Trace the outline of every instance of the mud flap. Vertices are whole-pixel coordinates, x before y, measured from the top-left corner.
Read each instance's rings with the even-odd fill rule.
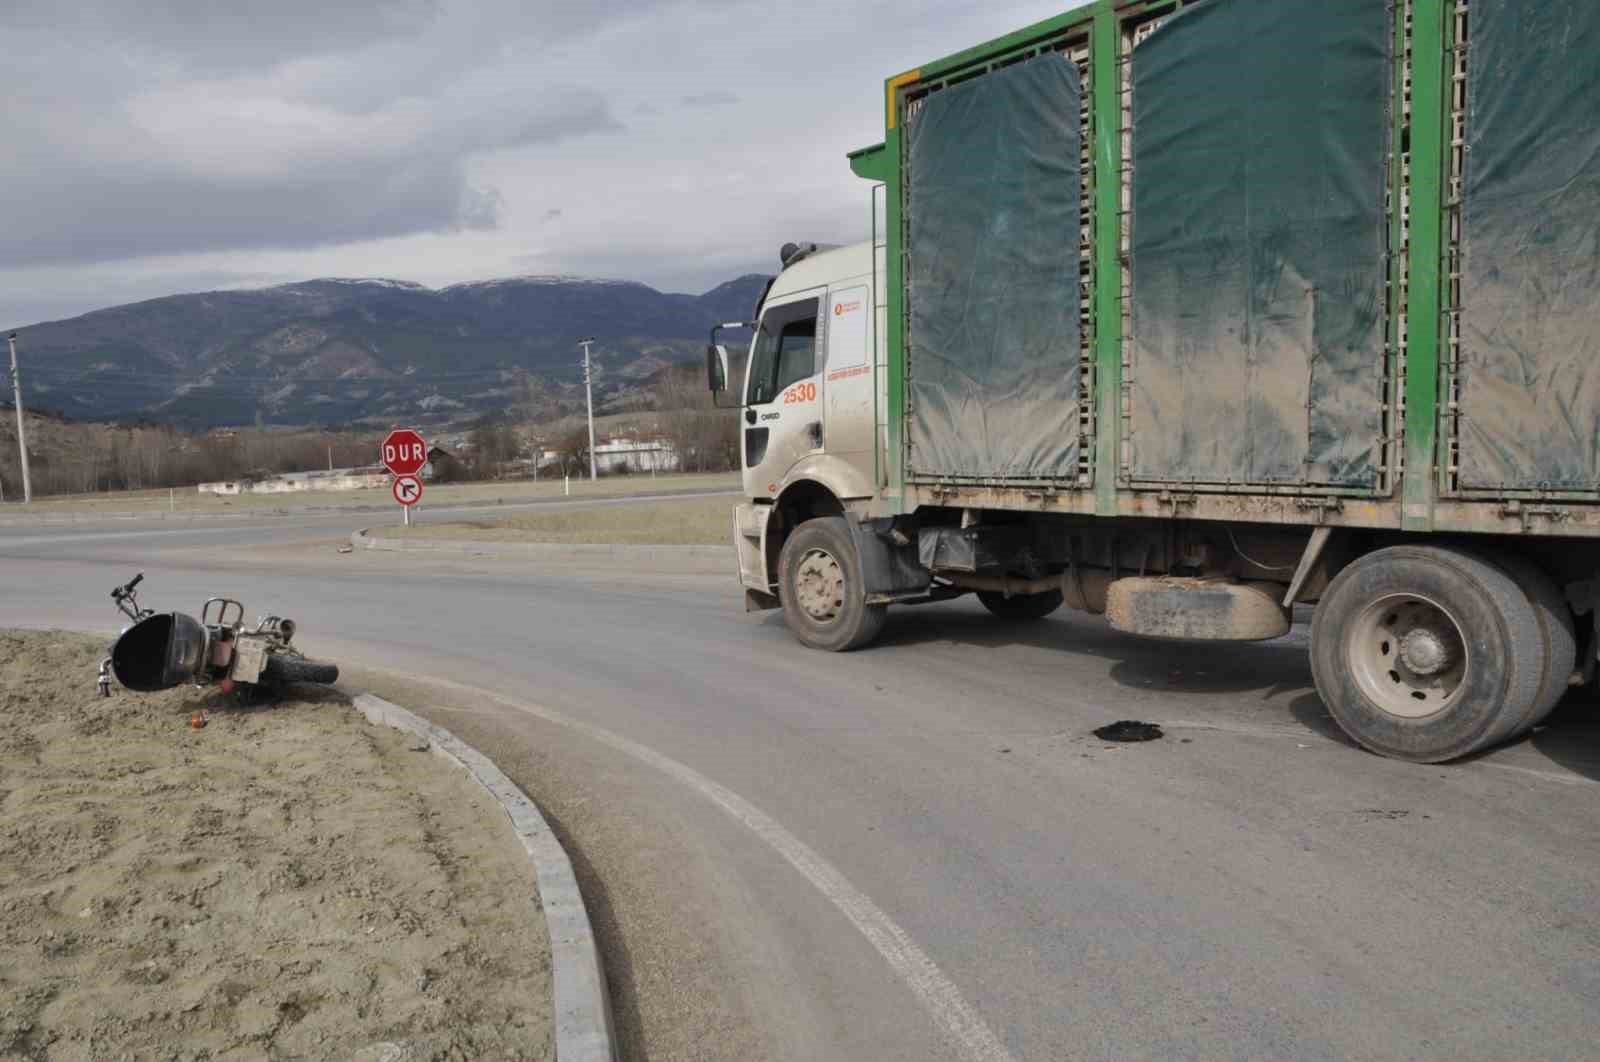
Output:
[[[746,588],[745,593],[745,609],[747,613],[754,612],[775,610],[782,607],[781,600],[776,595]]]
[[[894,523],[891,519],[859,521],[848,521],[860,564],[866,597],[869,604],[882,604],[905,598],[925,596],[930,590],[932,583],[930,572],[919,563],[915,546],[908,541],[904,546],[896,546],[889,537]]]
[[[748,590],[771,598],[771,588],[764,563],[766,530],[772,506],[746,503],[733,507],[733,540],[738,560],[740,583]],[[747,595],[747,611],[750,599]]]

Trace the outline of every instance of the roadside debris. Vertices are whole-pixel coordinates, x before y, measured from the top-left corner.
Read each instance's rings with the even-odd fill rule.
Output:
[[[1354,814],[1368,821],[1397,821],[1409,817],[1412,812],[1408,809],[1363,808],[1354,810]]]
[[[1093,730],[1093,734],[1103,740],[1113,742],[1144,742],[1156,740],[1165,736],[1159,725],[1124,719]]]

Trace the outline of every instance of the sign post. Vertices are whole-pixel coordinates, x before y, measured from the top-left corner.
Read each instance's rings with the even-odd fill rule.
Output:
[[[421,500],[424,486],[418,475],[427,461],[427,445],[419,433],[411,429],[397,429],[390,432],[383,442],[381,449],[382,464],[395,478],[391,486],[391,494],[403,508],[404,524],[409,527],[411,523],[411,508]]]

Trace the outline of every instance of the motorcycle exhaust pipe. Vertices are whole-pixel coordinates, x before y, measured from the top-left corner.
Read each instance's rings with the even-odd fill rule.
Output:
[[[192,617],[174,612],[151,615],[141,620],[119,635],[111,650],[112,670],[120,684],[128,689],[140,692],[153,692],[172,688],[193,680],[203,667],[208,636],[205,627]]]

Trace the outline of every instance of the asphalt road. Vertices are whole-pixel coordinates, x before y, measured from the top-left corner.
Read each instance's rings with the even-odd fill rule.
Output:
[[[802,650],[774,614],[745,615],[731,571],[649,574],[498,558],[336,553],[351,516],[0,528],[0,624],[115,630],[109,588],[143,569],[145,604],[196,610],[204,597],[223,594],[298,619],[307,652],[342,661],[352,682],[404,700],[486,750],[542,804],[572,851],[603,938],[622,1039],[632,1057],[754,1059],[1591,1058],[1600,1017],[1600,925],[1593,908],[1600,868],[1600,718],[1582,693],[1533,739],[1455,766],[1423,767],[1380,760],[1343,741],[1312,690],[1302,627],[1281,642],[1237,648],[1138,641],[1074,613],[1030,627],[1005,627],[968,602],[896,611],[878,648],[840,657]],[[1107,746],[1089,731],[1125,717],[1162,723],[1168,736],[1149,745]]]

